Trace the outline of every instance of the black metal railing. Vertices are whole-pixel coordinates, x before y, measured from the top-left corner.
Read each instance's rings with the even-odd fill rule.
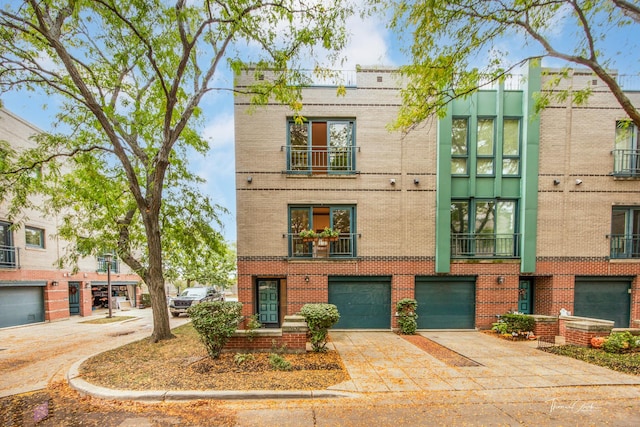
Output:
[[[614,175],[629,176],[640,176],[640,150],[634,149],[614,149],[612,152],[614,159],[614,168],[613,173]]]
[[[520,234],[484,234],[462,233],[452,233],[451,238],[451,253],[452,257],[463,258],[473,257],[484,258],[516,258],[520,256]]]
[[[621,259],[640,258],[640,235],[610,235],[610,258],[615,259]]]
[[[0,245],[0,268],[20,268],[19,248],[12,246]]]
[[[356,256],[355,233],[340,233],[339,237],[335,240],[331,240],[326,238],[319,238],[307,240],[303,239],[297,234],[287,234],[289,247],[289,257],[294,258],[347,258]]]
[[[282,146],[288,155],[286,173],[310,173],[347,174],[355,172],[355,153],[358,148],[353,146],[343,147],[313,147],[294,145]]]

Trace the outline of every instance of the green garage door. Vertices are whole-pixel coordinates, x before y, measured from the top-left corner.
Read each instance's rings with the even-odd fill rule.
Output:
[[[416,278],[415,297],[418,303],[417,313],[419,317],[417,321],[419,329],[475,329],[475,280],[468,278],[424,278]]]
[[[391,277],[329,277],[329,303],[336,305],[340,314],[340,320],[333,328],[340,329],[391,329]]]
[[[40,286],[2,286],[0,283],[0,328],[40,322],[44,322],[44,307],[43,288]]]
[[[578,316],[609,320],[615,321],[614,327],[629,327],[630,315],[630,296],[629,291],[631,284],[630,278],[614,278],[610,277],[592,278],[579,278],[577,277],[575,281],[574,300],[574,315]]]

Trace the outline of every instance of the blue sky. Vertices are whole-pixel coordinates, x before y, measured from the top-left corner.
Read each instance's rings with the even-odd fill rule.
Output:
[[[202,190],[211,197],[214,202],[227,208],[230,213],[221,217],[224,224],[223,234],[228,241],[236,241],[235,167],[234,148],[233,97],[227,89],[211,93],[202,100],[201,106],[204,113],[204,121],[203,134],[210,142],[211,149],[205,157],[198,156],[191,159],[192,169],[207,181]],[[399,50],[396,36],[388,32],[384,23],[378,18],[353,18],[347,23],[352,35],[351,40],[344,54],[346,61],[342,68],[352,70],[358,65],[375,65],[398,66],[406,63],[407,59]],[[6,108],[44,131],[51,130],[56,110],[55,99],[46,99],[34,93],[20,92],[4,94],[2,100]],[[640,70],[640,58],[637,53],[640,36],[638,25],[611,33],[605,48],[615,54],[615,61],[612,65],[622,73],[629,74],[638,74]],[[232,85],[232,77],[229,69],[221,69],[215,78],[215,86],[230,89]],[[573,33],[572,29],[566,27],[566,23],[559,19],[553,30],[557,40],[567,39],[568,34]],[[516,36],[500,45],[519,55],[524,53]],[[561,66],[558,61],[548,61],[542,66]],[[47,102],[47,109],[41,108]]]

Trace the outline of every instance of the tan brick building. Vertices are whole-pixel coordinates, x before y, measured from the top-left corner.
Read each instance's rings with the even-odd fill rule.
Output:
[[[235,105],[236,169],[238,240],[238,290],[247,314],[258,313],[264,325],[278,327],[285,315],[297,312],[304,303],[329,302],[337,305],[342,317],[336,328],[394,329],[395,302],[407,296],[418,299],[419,329],[488,328],[498,315],[513,310],[536,314],[557,315],[562,308],[580,316],[613,319],[617,326],[631,326],[640,318],[640,297],[638,279],[640,272],[640,197],[637,137],[635,128],[619,126],[625,115],[603,83],[588,73],[575,72],[565,84],[577,88],[588,86],[594,91],[586,106],[552,105],[538,115],[534,110],[534,94],[544,88],[545,78],[539,68],[530,67],[525,76],[452,103],[444,119],[433,118],[407,134],[387,129],[398,113],[400,81],[392,68],[360,69],[347,79],[346,95],[337,97],[335,86],[313,86],[303,90],[303,123],[295,123],[288,108],[272,104],[247,114],[247,99],[238,96]],[[321,236],[306,242],[299,232],[310,229],[318,233],[328,226],[341,233],[335,241]],[[236,87],[243,88],[255,77],[248,73],[237,78]],[[640,104],[640,96],[630,93],[633,100]]]
[[[24,211],[16,218],[9,218],[6,204],[0,204],[0,328],[39,322],[67,319],[72,315],[91,316],[93,307],[101,307],[107,298],[107,265],[103,258],[84,258],[79,261],[79,271],[75,273],[68,269],[57,269],[56,262],[63,254],[66,243],[57,237],[58,218],[54,215],[46,217],[36,211]],[[114,309],[121,303],[135,306],[141,291],[141,278],[116,259],[111,262],[111,281],[114,298]],[[25,149],[35,144],[30,138],[42,131],[5,109],[0,109],[0,140],[5,141],[15,150]]]

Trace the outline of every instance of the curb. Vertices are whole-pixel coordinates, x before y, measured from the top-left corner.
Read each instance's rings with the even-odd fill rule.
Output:
[[[210,399],[217,400],[299,399],[349,398],[359,397],[354,393],[324,390],[285,390],[281,391],[269,390],[226,391],[190,390],[151,390],[147,391],[110,389],[92,384],[82,379],[79,370],[80,365],[92,356],[88,356],[74,363],[67,373],[67,380],[70,386],[81,394],[108,400],[126,400],[147,403],[170,402],[179,402]]]

